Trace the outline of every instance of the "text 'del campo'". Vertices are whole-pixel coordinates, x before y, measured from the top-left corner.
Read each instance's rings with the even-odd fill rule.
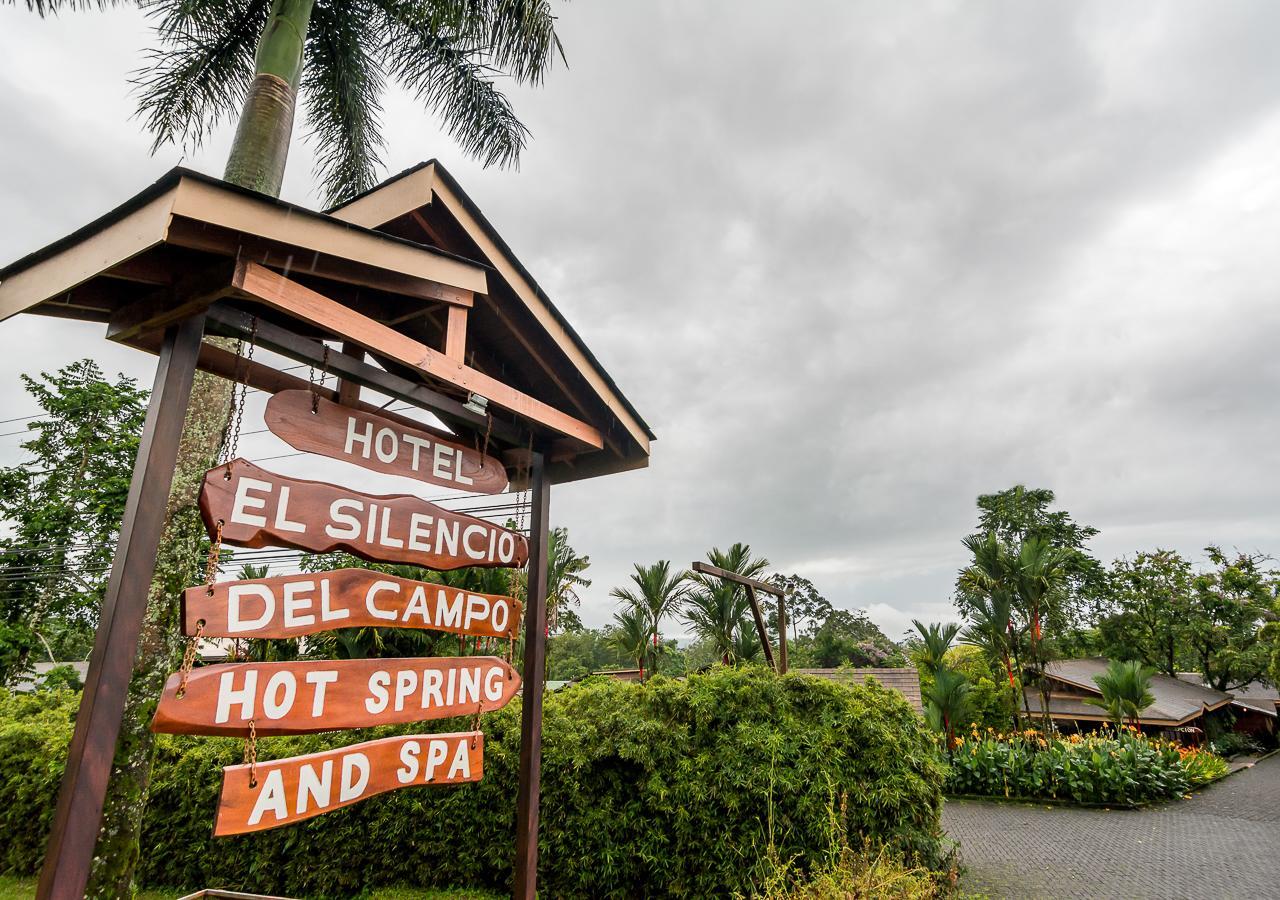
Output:
[[[451,511],[410,495],[375,496],[324,483],[276,475],[239,458],[208,471],[200,496],[200,510],[212,537],[220,521],[222,541],[248,547],[285,546],[319,553],[343,550],[370,561],[406,564],[441,570],[463,567],[520,567],[528,560],[528,543],[523,536],[484,520]]]
[[[296,449],[350,462],[371,470],[408,477],[424,482],[476,493],[498,494],[507,488],[506,471],[501,462],[476,450],[426,431],[412,428],[378,415],[350,408],[299,390],[285,390],[272,396],[265,407],[264,418],[268,429]]]
[[[251,721],[258,735],[295,734],[415,722],[486,712],[504,707],[521,685],[513,667],[498,657],[476,657],[379,659],[223,664],[195,668],[189,673],[185,690],[179,698],[180,674],[174,673],[167,681],[150,728],[155,732],[247,736]]]
[[[216,837],[259,831],[308,819],[361,801],[375,795],[407,787],[481,781],[483,774],[483,734],[479,732],[391,737],[322,752],[256,764],[256,785],[252,784],[249,764],[224,767],[214,833]]]
[[[421,582],[363,569],[340,570],[225,582],[188,588],[183,594],[182,617],[184,634],[195,635],[198,626],[205,637],[290,638],[346,627],[390,627],[434,630],[471,636],[515,638],[519,630],[521,603],[508,596],[477,593],[445,585]]]

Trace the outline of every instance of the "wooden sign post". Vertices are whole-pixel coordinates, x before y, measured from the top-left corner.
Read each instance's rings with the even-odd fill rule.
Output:
[[[482,639],[516,639],[521,615],[526,641],[522,680],[501,659],[310,661],[279,669],[257,664],[181,672],[161,699],[158,727],[174,730],[313,730],[321,718],[355,727],[371,721],[419,721],[470,705],[494,709],[523,687],[514,881],[519,898],[535,896],[550,484],[639,469],[647,465],[653,434],[609,375],[455,180],[434,161],[324,214],[273,199],[179,167],[83,228],[0,269],[0,320],[27,313],[98,323],[112,340],[160,357],[37,892],[39,900],[80,900],[85,894],[165,520],[175,466],[194,375],[198,369],[268,394],[266,426],[294,448],[423,485],[476,494],[504,494],[512,468],[531,497],[531,528],[526,535],[408,494],[384,497],[274,474],[237,458],[209,475],[199,505],[214,544],[349,552],[363,559],[440,569],[529,566],[525,602],[370,572],[343,570],[199,586],[182,596],[186,634],[249,638],[300,637],[344,626],[426,628]],[[262,764],[257,786],[228,771],[217,833],[241,833],[299,820],[399,786],[476,780],[484,767],[478,735],[416,735]],[[252,357],[254,346],[340,379],[336,390]],[[440,428],[370,403],[365,388],[431,416]],[[249,347],[248,355],[203,340],[206,331]]]
[[[787,624],[784,592],[775,586],[763,581],[746,577],[701,561],[696,561],[691,564],[692,571],[744,586],[749,600],[754,622],[767,664],[784,675],[788,669],[786,628]],[[755,591],[765,592],[776,597],[778,605],[777,622],[779,634],[779,653],[776,661],[768,638],[766,623]]]

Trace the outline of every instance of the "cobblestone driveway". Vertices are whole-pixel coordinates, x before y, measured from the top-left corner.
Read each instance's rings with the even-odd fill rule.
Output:
[[[961,801],[947,802],[942,821],[948,834],[959,842],[967,872],[962,886],[998,898],[1230,898],[1280,898],[1280,756],[1274,756],[1184,800],[1148,810],[1113,811]]]

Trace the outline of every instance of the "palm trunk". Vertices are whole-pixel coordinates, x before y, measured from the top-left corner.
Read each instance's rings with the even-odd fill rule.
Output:
[[[203,530],[196,504],[205,471],[214,465],[231,407],[231,382],[200,372],[195,382],[185,420],[178,465],[168,501],[167,519],[148,599],[148,607],[103,809],[103,820],[86,894],[89,898],[127,898],[132,896],[135,869],[140,853],[140,834],[155,755],[155,740],[148,727],[165,679],[178,663],[183,643],[177,632],[177,600],[181,592],[199,577],[203,561],[201,551]],[[258,45],[254,79],[248,91],[225,175],[228,182],[274,196],[279,194],[288,153],[297,88],[302,73],[302,50],[314,0],[273,0],[271,15]]]
[[[255,74],[248,90],[224,176],[226,181],[277,197],[281,188],[291,137],[297,91],[301,77],[305,39],[314,0],[273,0],[271,15],[259,43],[255,60]]]

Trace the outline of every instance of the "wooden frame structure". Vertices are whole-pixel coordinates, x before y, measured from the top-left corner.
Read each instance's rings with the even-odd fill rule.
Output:
[[[767,664],[781,674],[785,674],[789,669],[786,632],[787,620],[785,593],[774,585],[729,571],[702,561],[696,561],[691,564],[692,571],[743,586],[747,594],[753,615],[753,619]],[[777,625],[779,633],[779,645],[776,659],[769,641],[764,617],[757,595],[757,590],[776,597],[778,602]]]
[[[309,387],[309,382],[202,341],[205,334],[246,339],[290,359],[324,369],[340,378],[337,389],[319,389],[324,397],[454,439],[481,441],[514,472],[528,472],[531,515],[515,884],[515,897],[532,898],[536,892],[550,485],[644,467],[653,435],[616,385],[455,181],[434,161],[417,167],[331,213],[316,213],[178,167],[115,210],[49,246],[0,270],[0,320],[22,312],[105,323],[109,339],[159,355],[154,386],[38,891],[41,898],[79,898],[87,882],[193,379],[198,368],[270,392]],[[445,428],[382,410],[360,399],[363,386],[432,414]]]

